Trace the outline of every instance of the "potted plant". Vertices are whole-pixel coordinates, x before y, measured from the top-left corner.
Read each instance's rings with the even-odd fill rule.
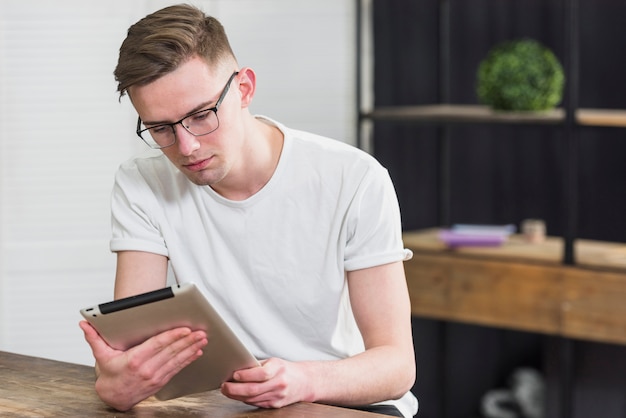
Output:
[[[565,79],[562,66],[552,51],[536,41],[528,39],[520,39],[501,43],[492,48],[481,62],[478,69],[476,90],[479,101],[496,110],[511,111],[541,111],[554,108],[562,99],[563,90]]]

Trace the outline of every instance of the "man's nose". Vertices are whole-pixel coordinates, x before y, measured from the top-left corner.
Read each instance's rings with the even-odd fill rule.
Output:
[[[174,126],[176,138],[177,145],[181,154],[187,156],[192,154],[196,150],[200,147],[200,143],[198,137],[197,137],[186,130],[182,123],[180,123]]]

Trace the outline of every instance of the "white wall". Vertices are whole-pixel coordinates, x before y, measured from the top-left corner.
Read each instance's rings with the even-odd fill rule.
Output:
[[[0,3],[0,350],[87,364],[92,364],[91,354],[77,325],[79,308],[111,299],[115,257],[108,251],[109,227],[109,197],[113,174],[118,164],[144,147],[133,133],[136,115],[126,99],[118,103],[112,74],[118,48],[129,25],[149,12],[174,2],[151,0],[118,0],[96,1],[74,0],[5,0]],[[352,143],[355,138],[354,2],[350,0],[203,0],[194,3],[222,20],[241,65],[250,66],[257,70],[259,84],[252,112],[269,115],[293,127],[309,130]]]

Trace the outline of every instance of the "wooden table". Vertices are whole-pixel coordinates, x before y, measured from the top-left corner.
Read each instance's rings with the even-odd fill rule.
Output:
[[[404,233],[404,244],[414,252],[414,258],[405,264],[413,314],[417,316],[549,334],[578,339],[626,345],[626,244],[579,240],[575,244],[577,266],[568,266],[561,263],[563,244],[560,238],[548,237],[545,242],[538,244],[526,243],[520,235],[512,236],[504,245],[497,247],[471,247],[447,248],[438,238],[437,229]]]
[[[260,409],[226,398],[218,392],[211,392],[189,396],[168,401],[158,401],[152,398],[143,402],[128,412],[121,413],[110,408],[103,404],[94,391],[94,371],[91,367],[13,354],[0,351],[0,417],[50,417],[61,416],[118,417],[122,416],[147,418],[161,417],[262,418],[355,418],[378,417],[382,415],[312,403],[299,403],[279,409]]]

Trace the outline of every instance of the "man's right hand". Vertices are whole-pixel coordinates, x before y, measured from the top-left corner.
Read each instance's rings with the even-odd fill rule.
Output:
[[[207,336],[204,331],[197,331],[193,332],[187,328],[178,328],[161,333],[126,351],[122,351],[114,349],[108,345],[88,322],[80,321],[80,326],[96,360],[97,378],[95,387],[99,396],[106,404],[120,411],[128,410],[141,401],[155,394],[174,376],[181,370],[202,355],[202,350],[208,343]]]

